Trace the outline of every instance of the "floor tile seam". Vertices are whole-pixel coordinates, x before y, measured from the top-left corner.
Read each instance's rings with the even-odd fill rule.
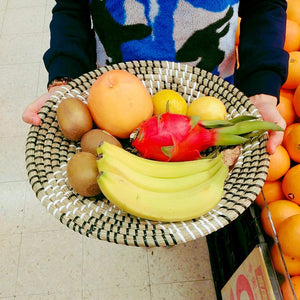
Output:
[[[40,61],[32,62],[27,62],[11,63],[0,63],[0,67],[14,67],[22,65],[28,65],[37,64],[37,65],[42,63],[42,60],[38,60]]]
[[[40,54],[40,58],[38,62],[36,63],[39,63],[38,76],[37,80],[35,84],[36,84],[35,89],[35,95],[37,95],[39,96],[36,97],[38,97],[41,95],[38,95],[38,94],[40,84],[41,72],[42,72],[41,67],[42,62],[43,64],[43,58],[42,60],[43,55],[42,51],[43,45],[43,39],[41,39],[40,42],[40,50],[39,48]]]
[[[17,289],[17,285],[19,277],[20,264],[21,254],[21,250],[23,238],[23,233],[21,232],[20,242],[19,247],[19,253],[18,258],[17,271],[15,284],[14,289],[14,293],[16,297]]]
[[[194,279],[178,280],[162,282],[154,283],[156,282],[151,282],[150,286],[163,285],[175,284],[188,283],[206,282],[213,282],[213,278],[208,278],[204,279]]]
[[[3,14],[3,19],[0,24],[1,25],[0,28],[0,38],[1,40],[2,31],[4,24],[4,20],[6,12],[5,10]],[[1,14],[1,10],[0,12]]]
[[[41,60],[39,59],[35,60],[31,60],[33,61],[24,63],[23,62],[7,63],[0,63],[0,68],[14,67],[19,66],[32,65],[36,64],[37,65],[41,63]]]
[[[24,230],[21,232],[24,237],[27,237],[34,234],[45,233],[45,234],[48,233],[55,233],[64,232],[64,228],[60,229],[56,229],[50,230],[52,229],[42,230]]]
[[[26,297],[26,298],[32,296],[37,296],[41,295],[41,296],[45,295],[50,296],[55,296],[54,300],[55,298],[56,300],[56,296],[61,295],[68,294],[69,292],[73,292],[78,293],[82,291],[78,288],[74,288],[76,289],[64,290],[66,289],[56,290],[52,289],[48,289],[43,292],[38,292],[34,293],[28,292],[21,292],[23,291],[18,292],[17,289],[14,297]],[[6,300],[7,296],[3,298]],[[68,300],[72,300],[70,299],[65,299]],[[38,298],[41,299],[43,298]],[[0,299],[1,300],[1,296]],[[17,298],[13,298],[15,299]]]
[[[27,36],[32,36],[37,37],[37,35],[40,35],[41,41],[42,41],[43,36],[48,32],[44,31],[29,31],[31,32],[17,33],[1,33],[0,36],[0,40],[6,38],[14,39],[19,37],[23,38]]]
[[[27,190],[28,190],[27,188],[26,181],[22,181],[24,184],[23,197],[24,201],[23,202],[22,213],[21,230],[21,239],[22,241],[22,237],[24,225],[25,214],[26,210],[27,194]],[[21,247],[21,244],[20,245]]]
[[[2,10],[0,11],[6,11],[8,6],[8,0],[7,0],[5,6],[6,7]]]
[[[6,299],[10,297],[16,297],[17,285],[19,271],[21,250],[22,240],[22,232],[18,233],[10,234],[4,234],[0,233],[0,240],[4,237],[10,237],[13,235],[20,236],[20,239],[18,247],[18,256],[16,265],[16,273],[14,282],[13,291],[10,291],[11,294],[10,295],[8,294],[3,295],[3,296],[4,297],[0,296],[0,300],[2,299]]]
[[[47,12],[49,8],[46,4],[45,6],[44,11],[44,20],[42,28],[44,33],[49,33],[50,30],[49,25],[51,24],[46,24],[47,16]],[[46,30],[46,25],[48,25],[48,27]]]
[[[25,134],[27,137],[28,131],[28,129],[25,133],[24,131],[24,135],[18,135],[20,134],[14,135],[3,135],[5,134],[0,135],[0,139],[4,139],[17,138],[23,138]],[[26,141],[25,139],[24,148],[24,159],[23,159],[25,162],[25,147]],[[25,181],[23,180],[19,180],[21,179],[17,180],[15,181]],[[1,122],[0,124],[1,126]],[[21,119],[21,116],[20,117]]]
[[[21,180],[15,180],[1,181],[0,179],[0,184],[4,184],[17,183],[25,183],[29,181],[27,180],[23,180],[19,179]],[[0,138],[1,140],[1,136]]]
[[[116,286],[111,286],[111,285],[106,287],[102,287],[88,288],[90,287],[86,288],[85,286],[82,287],[83,293],[86,293],[88,291],[100,291],[111,290],[113,288],[136,288],[134,289],[141,288],[146,288],[144,287],[150,288],[150,285],[146,284],[147,285],[141,284],[116,284]]]
[[[23,296],[27,297],[27,296],[29,297],[34,296],[32,297],[41,296],[45,296],[43,295],[52,296],[56,296],[57,294],[61,294],[63,293],[50,292],[46,292],[44,293],[26,293],[18,294],[14,293],[14,295],[11,295],[7,297],[8,296],[1,297],[0,295],[0,300],[3,299],[7,299],[8,297],[12,297],[14,299],[17,297],[23,297]],[[39,299],[41,299],[40,297]]]
[[[80,255],[82,255],[81,260],[81,274],[80,278],[81,292],[81,299],[84,299],[84,289],[83,291],[84,283],[84,253],[85,245],[83,236],[81,236],[81,250],[82,254]]]
[[[43,27],[41,30],[37,31],[30,31],[22,33],[15,32],[9,33],[2,33],[4,21],[1,28],[1,32],[0,37],[2,39],[7,38],[11,38],[11,39],[19,37],[33,36],[37,36],[37,34],[41,35],[41,37],[49,32],[45,31],[44,31]]]
[[[146,249],[147,266],[148,282],[149,287],[150,299],[152,298],[151,283],[150,265],[149,255],[153,255],[151,254],[152,252],[150,248],[148,249]]]
[[[42,234],[47,234],[55,232],[64,232],[64,228],[60,229],[47,229],[43,230],[31,229],[23,229],[23,228],[17,231],[18,230],[16,230],[6,233],[0,233],[0,239],[1,241],[1,236],[10,236],[20,234],[24,234],[25,236],[26,237],[35,234],[39,234],[44,233]]]
[[[41,94],[39,92],[41,84],[41,80],[43,80],[43,73],[46,71],[41,68],[43,66],[45,66],[41,56],[40,64],[38,72],[38,78],[36,84],[36,96],[37,98],[41,96]],[[46,86],[44,87],[45,91],[44,90],[45,94],[47,92],[47,88]],[[41,45],[41,51],[42,49],[42,43]]]
[[[41,62],[40,60],[36,60],[38,61],[34,61],[25,63],[18,62],[14,63],[6,63],[8,64],[2,63],[0,64],[0,68],[3,67],[3,68],[6,67],[11,67],[9,66],[13,67],[25,65],[27,65],[40,64]]]
[[[8,1],[5,9],[5,11],[13,10],[17,10],[21,9],[19,10],[26,8],[26,9],[29,8],[27,9],[31,8],[35,8],[40,7],[38,8],[45,7],[48,5],[46,3],[42,4],[40,3],[35,5],[21,6],[12,6],[10,7],[8,3]]]

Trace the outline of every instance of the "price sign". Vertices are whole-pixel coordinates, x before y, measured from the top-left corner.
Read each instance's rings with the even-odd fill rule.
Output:
[[[227,300],[274,300],[278,299],[278,291],[275,291],[271,282],[271,278],[262,252],[262,249],[258,246],[253,249],[253,250],[232,276],[228,282],[226,283],[221,292],[222,296],[222,299]],[[273,277],[277,280],[276,276]],[[275,294],[277,297],[276,299]]]

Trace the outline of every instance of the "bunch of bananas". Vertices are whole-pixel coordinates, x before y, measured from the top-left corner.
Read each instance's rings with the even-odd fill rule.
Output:
[[[97,150],[98,155],[97,164],[99,175],[97,180],[100,188],[105,197],[119,208],[135,216],[152,220],[167,222],[183,221],[199,217],[209,211],[217,205],[223,194],[224,183],[229,171],[222,159],[222,153],[212,158],[204,158],[192,161],[176,162],[168,162],[156,161],[139,157],[121,148],[103,141]]]

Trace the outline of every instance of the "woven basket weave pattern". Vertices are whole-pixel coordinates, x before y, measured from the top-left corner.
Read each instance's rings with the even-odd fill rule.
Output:
[[[86,198],[74,193],[68,182],[66,171],[67,162],[75,153],[81,151],[80,143],[71,142],[64,138],[60,130],[56,117],[56,110],[59,103],[66,97],[76,97],[86,102],[90,86],[102,74],[111,69],[124,69],[136,75],[144,84],[152,94],[162,89],[172,89],[181,93],[188,103],[202,94],[214,96],[222,100],[226,107],[229,114],[233,117],[243,114],[260,115],[245,95],[232,85],[217,76],[198,68],[178,63],[154,61],[134,61],[105,67],[89,72],[70,82],[68,86],[62,88],[49,99],[40,112],[42,123],[40,127],[32,126],[27,137],[26,152],[26,163],[29,181],[37,197],[50,213],[63,224],[77,232],[86,236],[121,244],[149,247],[168,246],[186,242],[211,233],[225,226],[237,218],[253,202],[260,191],[267,174],[269,162],[269,157],[266,151],[266,145],[267,135],[256,138],[243,146],[240,157],[226,180],[222,199],[216,207],[204,216],[200,218],[184,222],[172,223],[162,223],[139,219],[120,210],[102,197],[94,198]]]

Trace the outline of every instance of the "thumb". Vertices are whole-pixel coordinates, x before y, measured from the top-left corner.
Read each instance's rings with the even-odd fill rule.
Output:
[[[273,154],[275,153],[277,146],[278,146],[282,143],[284,132],[280,131],[271,131],[269,134],[269,138],[267,144],[267,149],[268,153],[272,155]]]
[[[22,120],[26,123],[38,126],[41,124],[41,120],[37,113],[32,111],[28,111],[25,113],[23,113],[22,118]]]

